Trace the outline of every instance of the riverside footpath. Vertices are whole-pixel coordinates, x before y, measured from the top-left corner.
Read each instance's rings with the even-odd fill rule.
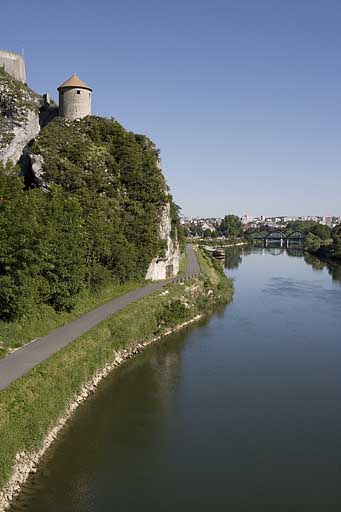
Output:
[[[106,319],[127,306],[147,296],[152,294],[167,285],[197,276],[200,272],[200,268],[196,254],[192,245],[188,244],[186,248],[187,258],[186,269],[184,273],[173,278],[157,282],[151,283],[112,300],[86,313],[68,324],[53,331],[49,334],[31,342],[0,360],[0,390],[4,389],[14,381],[24,375],[36,366],[91,329]]]

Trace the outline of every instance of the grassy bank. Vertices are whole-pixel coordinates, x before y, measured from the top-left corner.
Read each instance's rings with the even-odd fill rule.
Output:
[[[4,356],[11,351],[38,337],[44,336],[53,330],[66,324],[90,310],[118,296],[129,292],[143,285],[144,281],[131,281],[123,284],[119,284],[111,283],[95,292],[85,292],[79,296],[78,300],[74,309],[70,312],[64,311],[58,312],[50,306],[46,304],[42,304],[37,307],[34,312],[31,311],[28,315],[16,321],[8,322],[0,321],[0,358]]]
[[[63,413],[67,406],[83,385],[100,369],[113,358],[113,353],[120,348],[130,346],[162,334],[168,329],[194,317],[199,314],[208,313],[215,305],[229,302],[233,294],[233,282],[226,278],[221,268],[199,249],[198,254],[203,274],[199,278],[187,281],[181,284],[173,284],[159,292],[127,307],[99,325],[38,366],[28,374],[15,382],[4,391],[0,392],[0,489],[4,486],[10,477],[16,454],[22,451],[33,451],[39,447],[48,432]]]
[[[140,281],[130,281],[123,284],[111,283],[95,292],[90,293],[89,290],[80,295],[74,309],[70,312],[64,311],[58,312],[50,306],[46,304],[39,305],[35,310],[19,320],[10,322],[0,321],[0,358],[4,357],[13,350],[20,347],[34,339],[45,335],[57,328],[67,324],[76,318],[114,298],[127,293],[147,283],[142,280]],[[179,274],[184,273],[186,268],[187,258],[186,251],[180,256],[180,265]]]
[[[187,263],[187,254],[185,250],[184,252],[182,252],[180,256],[179,269],[179,274],[183,274],[185,272]]]

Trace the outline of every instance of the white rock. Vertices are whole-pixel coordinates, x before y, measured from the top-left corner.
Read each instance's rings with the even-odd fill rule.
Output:
[[[172,267],[172,273],[171,277],[177,275],[179,271],[180,251],[178,243],[174,243],[170,236],[171,232],[170,203],[167,203],[164,207],[161,213],[159,233],[161,240],[165,240],[167,243],[167,248],[164,256],[154,258],[150,264],[146,276],[146,280],[160,280],[166,278],[167,267]]]

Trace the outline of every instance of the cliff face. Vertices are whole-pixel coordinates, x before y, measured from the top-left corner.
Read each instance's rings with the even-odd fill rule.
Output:
[[[123,253],[120,265],[131,268],[130,277],[135,277],[133,269],[138,269],[138,276],[153,280],[163,279],[177,275],[179,268],[179,247],[177,231],[177,220],[174,214],[175,209],[160,167],[159,154],[155,146],[147,137],[129,132],[115,121],[93,117],[88,117],[82,120],[72,121],[58,118],[51,122],[28,147],[28,154],[30,159],[29,180],[33,186],[48,188],[55,183],[60,186],[67,192],[78,197],[84,210],[89,210],[89,196],[94,207],[99,200],[110,212],[105,215],[115,226],[116,238],[120,246],[118,251]],[[103,212],[100,208],[98,220]]]
[[[42,96],[37,94],[22,83],[16,80],[9,75],[0,66],[0,162],[6,164],[9,160],[16,164],[21,157],[27,145],[39,134],[41,127],[45,125],[56,113],[56,108],[54,105],[45,107]]]
[[[176,222],[172,200],[160,167],[159,152],[147,137],[129,132],[115,121],[93,117],[72,121],[60,118],[53,119],[56,107],[44,107],[43,98],[23,84],[15,80],[0,68],[0,163],[19,162],[28,186],[47,190],[56,185],[62,189],[65,196],[73,196],[79,203],[84,216],[84,224],[89,231],[86,235],[88,241],[94,239],[88,260],[94,268],[90,271],[89,281],[101,281],[108,270],[120,280],[144,277],[154,280],[175,276],[179,268],[179,248]],[[90,221],[97,215],[98,226],[93,225],[90,233]],[[104,238],[95,242],[102,228]]]
[[[166,248],[163,256],[158,256],[153,259],[150,264],[146,275],[146,279],[157,280],[166,279],[167,277],[171,277],[177,274],[179,270],[180,251],[178,242],[176,238],[174,240],[171,236],[172,232],[170,209],[170,203],[166,203],[161,212],[160,219],[160,230],[159,234],[161,240],[165,241],[166,245]]]
[[[0,68],[0,160],[4,163],[11,160],[15,163],[19,160],[25,147],[30,141],[36,137],[40,130],[39,117],[39,111],[42,105],[42,98],[29,89],[24,85],[10,77],[4,70]]]

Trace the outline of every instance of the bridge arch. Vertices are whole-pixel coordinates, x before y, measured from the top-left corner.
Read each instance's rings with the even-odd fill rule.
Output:
[[[287,235],[287,239],[290,240],[304,240],[305,238],[305,236],[303,232],[299,231],[295,231]]]
[[[285,233],[281,231],[271,231],[273,232],[269,232],[264,238],[268,240],[285,240],[287,237]]]

